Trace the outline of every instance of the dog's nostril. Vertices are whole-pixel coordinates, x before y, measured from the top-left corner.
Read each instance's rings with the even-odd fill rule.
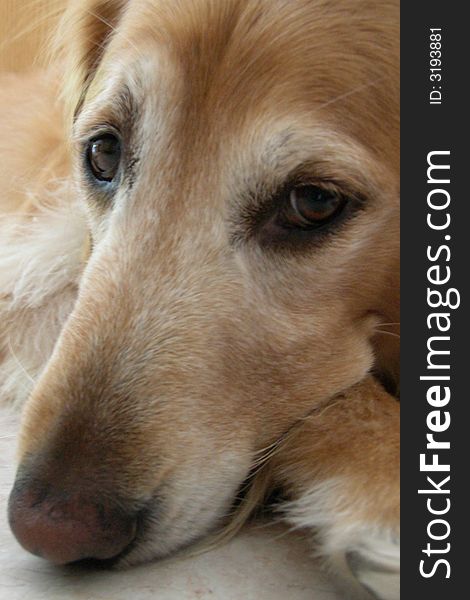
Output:
[[[10,526],[19,543],[30,552],[60,565],[87,559],[107,561],[121,554],[132,542],[136,534],[137,518],[112,505],[109,501],[90,499],[79,492],[66,494],[49,489],[47,494],[38,492],[39,485],[28,486],[23,483],[16,483],[10,496],[8,509]]]

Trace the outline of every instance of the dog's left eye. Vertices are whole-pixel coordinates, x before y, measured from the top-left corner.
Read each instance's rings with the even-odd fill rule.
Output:
[[[121,156],[121,145],[119,139],[113,134],[107,133],[93,139],[88,143],[87,152],[87,161],[90,170],[95,179],[105,182],[110,182],[115,178],[120,164]]]
[[[341,190],[337,183],[331,181],[327,181],[316,184],[297,180],[283,185],[281,189],[268,198],[260,207],[252,211],[249,207],[244,216],[246,230],[249,236],[256,235],[257,242],[264,248],[274,250],[284,248],[292,250],[303,247],[307,244],[316,244],[325,239],[325,235],[333,233],[338,227],[356,214],[363,204],[362,197],[348,191]]]
[[[337,216],[341,213],[346,204],[346,200],[343,196],[336,192],[327,190],[314,185],[298,185],[288,190],[287,196],[281,215],[282,224],[286,227],[309,229],[322,226],[333,220]]]

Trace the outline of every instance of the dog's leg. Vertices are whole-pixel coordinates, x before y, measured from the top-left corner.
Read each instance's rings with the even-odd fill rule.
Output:
[[[399,596],[399,404],[373,378],[369,377],[307,418],[303,424],[289,435],[285,444],[276,456],[273,466],[277,481],[288,493],[288,501],[280,507],[286,520],[297,527],[307,528],[318,550],[332,569],[346,577],[348,593],[352,597],[371,597],[383,600],[396,600]]]
[[[39,72],[26,75],[0,75],[0,82],[0,223],[0,403],[22,405],[49,358],[62,326],[73,306],[83,266],[88,230],[84,212],[76,196],[76,192],[70,173],[70,151],[61,117],[61,106],[58,102],[58,78],[54,72]]]
[[[83,267],[82,254],[86,239],[86,224],[79,208],[71,201],[64,201],[64,205],[37,207],[33,216],[3,216],[0,229],[0,402],[21,406],[32,389],[37,378],[48,361],[61,328],[72,308],[75,300],[79,278]]]

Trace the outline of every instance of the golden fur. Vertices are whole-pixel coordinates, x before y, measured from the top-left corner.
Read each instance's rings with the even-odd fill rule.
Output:
[[[398,384],[398,274],[399,210],[398,9],[396,0],[157,0],[73,0],[60,25],[56,62],[47,74],[4,78],[0,95],[1,224],[0,235],[0,394],[9,401],[22,402],[31,388],[29,376],[38,380],[24,410],[19,460],[56,486],[85,495],[118,495],[136,509],[147,506],[149,519],[121,565],[167,555],[221,525],[242,482],[264,478],[255,502],[268,490],[282,488],[286,503],[278,508],[287,520],[315,532],[316,545],[333,567],[356,576],[360,595],[367,587],[384,599],[397,597],[398,479],[398,403],[374,378]],[[293,249],[267,247],[244,230],[247,198],[280,186],[300,166],[316,181],[333,181],[365,199],[361,211],[320,244]],[[89,191],[78,149],[104,122],[119,126],[135,161],[133,174],[111,202]],[[158,518],[152,513],[158,492]]]

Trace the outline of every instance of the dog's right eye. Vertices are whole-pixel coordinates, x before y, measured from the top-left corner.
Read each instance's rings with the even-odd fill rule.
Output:
[[[119,139],[114,135],[110,133],[106,133],[94,138],[89,141],[86,154],[88,166],[91,173],[96,180],[104,182],[111,182],[115,177],[119,168],[121,157],[121,144]]]

